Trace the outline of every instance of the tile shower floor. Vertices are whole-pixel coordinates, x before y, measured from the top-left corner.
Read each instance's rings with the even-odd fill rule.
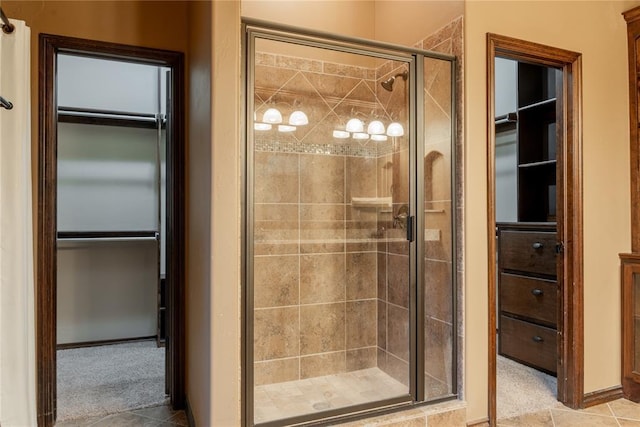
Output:
[[[371,368],[362,370],[294,381],[257,386],[254,393],[255,408],[254,413],[255,422],[258,423],[308,414],[401,396],[408,393],[408,388],[388,375],[378,368]]]

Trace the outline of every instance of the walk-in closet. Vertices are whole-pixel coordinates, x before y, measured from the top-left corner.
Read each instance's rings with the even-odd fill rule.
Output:
[[[165,403],[165,321],[166,141],[166,87],[168,68],[149,65],[70,54],[57,54],[57,296],[57,363],[58,421]]]
[[[558,131],[563,109],[557,94],[562,94],[562,71],[551,67],[496,56],[495,64],[495,207],[497,250],[497,296],[497,418],[509,418],[527,412],[545,409],[557,405],[558,327],[560,316],[559,292],[562,286],[557,276],[557,241],[556,209],[557,201],[556,182]]]

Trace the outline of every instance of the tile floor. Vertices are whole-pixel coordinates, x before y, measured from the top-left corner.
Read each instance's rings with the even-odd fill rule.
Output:
[[[640,405],[624,399],[614,401],[582,410],[572,410],[559,404],[554,408],[510,418],[498,420],[497,427],[640,427]],[[173,411],[167,406],[159,406],[100,417],[94,417],[57,423],[55,427],[165,427],[188,426],[184,411]],[[386,416],[392,425],[400,425],[391,421],[391,415]],[[427,425],[423,424],[400,424],[403,425]],[[458,424],[446,427],[456,427]],[[458,427],[464,427],[463,423]]]
[[[174,411],[168,406],[158,406],[136,410],[104,416],[94,417],[65,421],[55,424],[56,427],[155,427],[163,427],[188,426],[188,422],[184,411]]]
[[[620,427],[627,427],[640,426],[640,405],[624,399],[620,399],[582,410],[572,410],[559,404],[554,408],[506,419],[502,419],[497,422],[498,427]]]
[[[256,387],[254,396],[255,404],[255,422],[263,422],[318,412],[326,410],[381,400],[404,395],[408,393],[408,388],[377,368],[370,368],[351,372],[280,383],[264,385]]]

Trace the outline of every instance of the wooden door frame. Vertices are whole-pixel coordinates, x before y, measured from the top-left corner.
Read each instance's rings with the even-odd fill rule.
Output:
[[[167,353],[170,369],[166,376],[171,403],[174,409],[182,409],[185,404],[185,265],[184,257],[185,239],[185,198],[184,61],[184,53],[53,35],[41,34],[39,41],[39,124],[37,231],[36,251],[37,263],[35,296],[36,306],[36,398],[38,426],[43,427],[53,426],[56,416],[56,268],[57,157],[56,56],[59,52],[77,53],[98,58],[115,59],[172,68],[172,85],[174,89],[172,104],[174,116],[172,141],[168,141],[167,160],[167,298],[169,309],[167,317]]]
[[[563,267],[559,274],[563,284],[560,294],[562,318],[558,319],[559,348],[558,379],[558,400],[572,408],[581,408],[584,403],[584,340],[583,275],[583,220],[582,177],[582,87],[581,54],[565,50],[487,32],[487,202],[488,232],[489,344],[488,412],[490,425],[494,426],[497,420],[496,403],[497,386],[496,381],[497,368],[496,349],[496,225],[495,154],[495,60],[496,56],[558,68],[563,71],[563,92],[556,97],[562,106],[563,147],[557,152],[560,175],[556,178],[563,203],[558,215],[557,232],[564,246],[564,258]]]

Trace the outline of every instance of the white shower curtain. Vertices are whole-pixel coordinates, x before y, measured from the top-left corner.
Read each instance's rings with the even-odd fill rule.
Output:
[[[0,108],[0,426],[5,427],[36,425],[35,390],[35,342],[32,201],[30,116],[30,30],[22,21],[11,20],[16,28],[10,35],[0,31],[0,95],[14,104],[11,110]]]

